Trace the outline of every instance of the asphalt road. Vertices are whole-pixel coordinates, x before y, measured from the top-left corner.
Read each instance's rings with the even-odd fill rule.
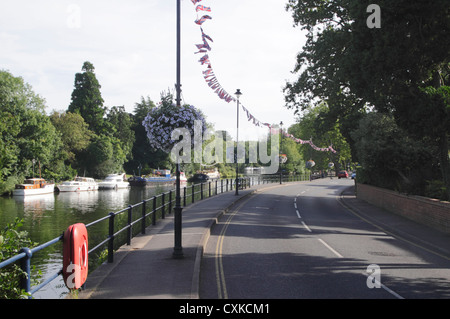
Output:
[[[211,299],[274,299],[373,298],[388,299],[431,298],[450,298],[450,258],[437,254],[416,244],[410,240],[402,240],[383,228],[351,212],[340,201],[340,194],[354,183],[350,180],[322,179],[307,183],[274,185],[239,202],[233,210],[223,216],[213,230],[204,253],[201,272],[200,297]]]

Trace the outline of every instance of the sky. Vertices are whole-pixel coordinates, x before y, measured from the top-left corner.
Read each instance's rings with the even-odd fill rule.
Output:
[[[176,0],[38,0],[20,0],[10,1],[0,0],[0,68],[22,78],[31,85],[34,91],[46,100],[47,113],[54,111],[66,111],[70,103],[76,73],[80,72],[85,60],[93,63],[106,107],[123,106],[130,114],[141,97],[149,97],[156,103],[160,101],[161,92],[174,89],[176,81]],[[200,108],[216,130],[226,130],[231,136],[236,137],[237,114],[235,102],[228,103],[218,97],[207,84],[202,73],[205,69],[198,61],[201,56],[194,45],[202,43],[201,29],[194,21],[205,13],[211,16],[202,26],[203,30],[215,42],[210,42],[211,50],[208,54],[216,77],[223,88],[232,95],[239,88],[243,94],[240,98],[241,103],[260,121],[275,124],[283,122],[285,128],[297,122],[294,111],[286,109],[282,90],[286,82],[295,79],[296,75],[291,73],[295,66],[296,56],[306,41],[304,34],[299,27],[294,28],[291,13],[285,10],[286,0],[204,0],[198,3],[211,8],[211,12],[197,12],[191,0],[181,0],[181,47],[182,57],[181,66],[182,102]],[[239,139],[253,139],[264,136],[268,128],[259,128],[247,121],[247,115],[240,108],[239,121]]]

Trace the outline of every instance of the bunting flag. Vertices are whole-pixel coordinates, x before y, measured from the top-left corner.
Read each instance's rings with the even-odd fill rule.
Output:
[[[211,12],[211,8],[210,7],[206,7],[202,5],[198,5],[196,8],[196,12],[201,11]],[[198,2],[202,1],[200,0],[201,1],[196,1]]]
[[[213,18],[208,15],[205,15],[200,18],[196,20],[195,21],[196,24],[201,25],[206,21],[206,20],[211,19]]]
[[[205,34],[202,28],[200,28],[202,33],[202,38],[205,42],[205,39],[210,41],[213,42],[214,42],[211,37]]]
[[[204,41],[203,44],[197,44],[196,47],[200,50],[205,49],[209,51],[211,51],[211,48],[207,42],[208,41]]]
[[[211,46],[207,41],[214,42],[212,38],[205,33],[202,26],[207,20],[211,20],[213,18],[208,15],[204,15],[201,17],[197,17],[196,24],[200,25],[200,29],[203,43],[195,45],[199,51],[195,52],[195,54],[201,53],[204,54],[198,61],[201,65],[206,65],[206,70],[202,72],[207,85],[211,88],[218,97],[229,103],[237,101],[233,96],[226,92],[219,82],[213,70],[208,52],[211,51]],[[280,129],[271,125],[271,124],[259,121],[241,102],[240,104],[246,115],[249,122],[258,127],[265,127],[269,128],[271,134],[280,134]],[[291,139],[297,143],[310,145],[315,151],[329,151],[333,153],[337,153],[332,146],[325,148],[320,148],[313,144],[312,139],[308,140],[304,140],[296,138],[293,135],[281,130],[281,133],[286,137]],[[197,15],[199,11],[210,12],[212,8],[201,5],[197,5],[196,9]],[[191,0],[194,5],[195,5],[203,0]]]
[[[247,116],[248,121],[253,123],[252,124],[258,127],[260,127],[264,126],[269,128],[271,134],[277,134],[281,133],[279,128],[274,128],[271,124],[267,123],[264,123],[260,121],[253,115],[250,112],[242,103],[240,103],[243,110]],[[310,140],[304,140],[296,138],[293,135],[283,131],[282,130],[281,134],[286,137],[289,138],[295,142],[301,144],[309,144],[314,150],[323,152],[325,151],[329,151],[333,153],[337,153],[338,152],[332,148],[334,147],[330,146],[325,148],[316,147],[310,138]]]
[[[222,87],[214,73],[211,63],[210,58],[207,53],[212,50],[209,42],[214,42],[212,38],[204,32],[202,26],[207,20],[211,20],[212,16],[206,15],[200,16],[202,17],[197,16],[196,24],[200,25],[200,29],[203,43],[195,45],[198,50],[195,54],[203,54],[199,61],[200,64],[206,66],[207,70],[203,72],[204,77],[207,84],[214,92],[218,97],[229,103],[232,101],[235,101],[235,98],[231,95]],[[202,5],[196,5],[196,4],[202,0],[192,0],[193,4],[197,6],[195,9],[197,13],[200,12],[210,12],[212,11],[210,7]]]

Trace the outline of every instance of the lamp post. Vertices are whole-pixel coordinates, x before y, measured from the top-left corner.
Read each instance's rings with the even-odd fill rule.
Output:
[[[181,198],[180,175],[180,166],[179,161],[176,164],[176,200],[174,210],[174,245],[173,258],[180,259],[184,257],[182,245],[182,215]],[[176,88],[176,101],[177,107],[181,107],[181,0],[177,0],[177,58],[176,56],[177,70],[176,75],[177,79]]]
[[[242,94],[239,88],[237,90],[235,93],[235,94],[237,98],[237,122],[236,141],[236,151],[235,155],[236,165],[236,172],[235,191],[235,195],[239,195],[238,190],[239,186],[238,185],[238,153],[239,133],[239,99]]]
[[[282,184],[282,162],[281,158],[282,150],[283,134],[282,129],[283,123],[281,120],[280,125],[280,159],[279,157],[280,161],[280,184]]]

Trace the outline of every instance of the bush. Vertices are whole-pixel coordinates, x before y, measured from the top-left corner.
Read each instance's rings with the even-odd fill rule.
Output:
[[[443,181],[439,180],[431,180],[433,181],[428,181],[427,184],[425,191],[425,196],[428,197],[446,201],[450,200],[448,196],[448,192]]]
[[[32,248],[37,246],[37,244],[32,242],[28,237],[28,233],[25,231],[18,231],[23,224],[23,220],[17,218],[14,222],[7,225],[4,229],[0,231],[0,262],[4,261],[20,253],[20,250],[25,247]],[[28,297],[26,291],[20,288],[21,279],[26,275],[18,265],[15,263],[0,269],[0,299],[16,299]],[[37,277],[41,277],[39,273]]]
[[[352,132],[352,137],[355,141],[356,151],[359,161],[363,167],[361,171],[358,171],[358,182],[361,182],[376,186],[410,194],[422,195],[424,192],[425,180],[434,178],[434,170],[437,164],[432,154],[432,151],[426,141],[423,141],[411,138],[402,128],[397,125],[393,116],[389,114],[375,113],[370,113],[360,120],[358,129]]]

